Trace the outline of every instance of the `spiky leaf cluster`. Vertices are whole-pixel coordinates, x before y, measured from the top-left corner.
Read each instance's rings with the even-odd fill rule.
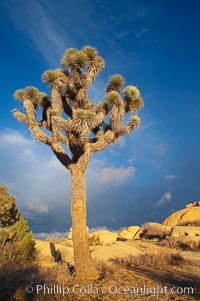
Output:
[[[118,106],[123,105],[123,103],[119,93],[116,91],[110,91],[112,92],[108,92],[106,95],[106,96],[105,100],[112,105],[116,105]]]
[[[42,78],[43,82],[51,86],[56,80],[61,78],[65,79],[68,74],[67,70],[64,71],[58,68],[56,69],[49,70],[43,73]]]
[[[108,114],[111,108],[111,106],[108,102],[104,101],[105,102],[98,103],[95,107],[94,109],[96,113],[102,112],[106,115]]]
[[[141,97],[141,96],[140,92],[138,88],[134,86],[127,86],[123,91],[124,95],[125,95],[124,99],[125,107],[125,111],[131,113],[135,112],[143,108],[143,100]]]
[[[90,66],[90,65],[95,63],[96,67],[100,70],[103,69],[104,65],[104,60],[99,56],[98,55],[98,51],[94,48],[89,46],[85,46],[80,50],[73,48],[68,49],[64,54],[61,60],[61,62],[62,66],[67,67],[74,68],[78,68],[82,69],[82,68]]]
[[[48,97],[46,93],[42,92],[41,92],[36,88],[32,86],[29,86],[24,89],[22,89],[15,91],[14,96],[16,100],[23,101],[27,98],[30,99],[36,109],[41,106],[44,106],[45,102],[49,101],[48,100]]]
[[[106,92],[107,92],[115,90],[115,91],[120,92],[124,85],[125,85],[125,81],[123,77],[121,76],[122,75],[116,74],[112,76],[109,80],[108,84],[106,88]]]
[[[90,110],[82,109],[78,109],[74,111],[74,115],[76,116],[73,116],[77,119],[90,119],[94,118],[96,114],[94,114],[96,113]]]

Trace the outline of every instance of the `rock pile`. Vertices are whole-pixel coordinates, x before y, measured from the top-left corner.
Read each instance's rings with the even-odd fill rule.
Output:
[[[186,205],[186,208],[175,212],[165,219],[162,224],[166,226],[172,227],[178,225],[185,225],[189,224],[191,225],[196,223],[199,221],[200,224],[200,201],[196,201],[198,202],[191,203]]]

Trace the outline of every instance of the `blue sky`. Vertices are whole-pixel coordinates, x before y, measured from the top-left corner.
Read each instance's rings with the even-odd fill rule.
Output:
[[[41,83],[41,75],[45,70],[58,67],[63,52],[70,47],[81,48],[86,45],[96,47],[106,63],[106,67],[99,76],[89,92],[91,99],[97,102],[103,99],[105,86],[111,74],[120,73],[125,77],[127,84],[137,85],[141,92],[146,106],[139,114],[142,119],[142,124],[140,129],[121,140],[119,144],[110,147],[102,153],[94,156],[87,171],[88,223],[89,228],[106,228],[116,230],[122,227],[140,224],[149,221],[161,221],[173,211],[183,208],[186,203],[200,199],[200,157],[200,104],[199,100],[200,84],[199,76],[200,64],[200,21],[199,16],[200,4],[198,0],[186,1],[182,0],[168,1],[141,0],[105,1],[76,0],[72,1],[34,0],[1,0],[0,5],[1,66],[0,83],[0,181],[9,185],[9,192],[16,195],[18,205],[34,233],[43,233],[66,232],[70,226],[70,179],[65,170],[46,146],[34,141],[24,124],[20,124],[12,117],[11,109],[15,107],[21,109],[21,103],[16,102],[12,95],[15,90],[32,84],[48,93],[48,88]]]

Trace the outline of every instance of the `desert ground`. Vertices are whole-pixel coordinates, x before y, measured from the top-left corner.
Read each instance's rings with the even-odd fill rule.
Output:
[[[171,300],[200,300],[200,253],[196,251],[181,250],[176,248],[165,245],[157,239],[149,240],[142,239],[135,241],[119,241],[115,243],[91,247],[92,256],[101,274],[100,279],[93,281],[79,281],[72,276],[73,268],[73,248],[59,243],[53,245],[60,248],[65,257],[63,261],[55,262],[55,259],[48,256],[50,242],[43,242],[39,241],[36,243],[42,247],[43,253],[39,252],[35,261],[31,264],[21,266],[13,264],[1,267],[1,274],[5,276],[0,279],[4,288],[1,292],[1,300],[14,300],[18,301],[25,300],[109,300]]]

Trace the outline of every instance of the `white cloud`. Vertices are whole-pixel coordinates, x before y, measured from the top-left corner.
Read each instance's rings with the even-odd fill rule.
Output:
[[[123,166],[118,168],[112,167],[105,167],[100,170],[98,174],[98,177],[97,182],[101,184],[107,184],[113,182],[111,183],[119,184],[124,183],[129,177],[133,176],[136,170],[135,167],[131,166],[126,168],[126,167]]]
[[[163,178],[165,178],[165,180],[173,180],[177,178],[177,176],[173,175],[167,175]]]
[[[109,183],[117,185],[125,184],[123,183],[135,174],[136,168],[133,166],[124,167],[124,166],[119,167],[111,166],[109,164],[106,160],[102,159],[92,159],[87,171],[86,176],[87,182],[90,190],[97,190],[97,186],[96,184],[102,184],[98,186],[98,187],[102,187],[100,186]]]
[[[156,206],[160,206],[164,204],[165,203],[170,202],[172,197],[171,192],[167,192],[163,193],[162,197],[160,199],[156,204]]]
[[[32,145],[33,141],[30,141],[32,140],[26,138],[20,134],[20,133],[15,130],[6,130],[5,132],[1,132],[0,135],[0,147],[2,148],[15,147],[25,147],[23,146],[29,147]]]
[[[70,186],[69,173],[61,164],[52,153],[50,149],[43,145],[29,138],[27,138],[18,132],[13,130],[7,130],[4,132],[0,132],[0,155],[1,159],[0,172],[0,182],[7,183],[10,192],[16,196],[18,204],[20,208],[30,212],[35,211],[47,213],[50,207],[54,207],[60,203],[69,202],[70,194]]]

